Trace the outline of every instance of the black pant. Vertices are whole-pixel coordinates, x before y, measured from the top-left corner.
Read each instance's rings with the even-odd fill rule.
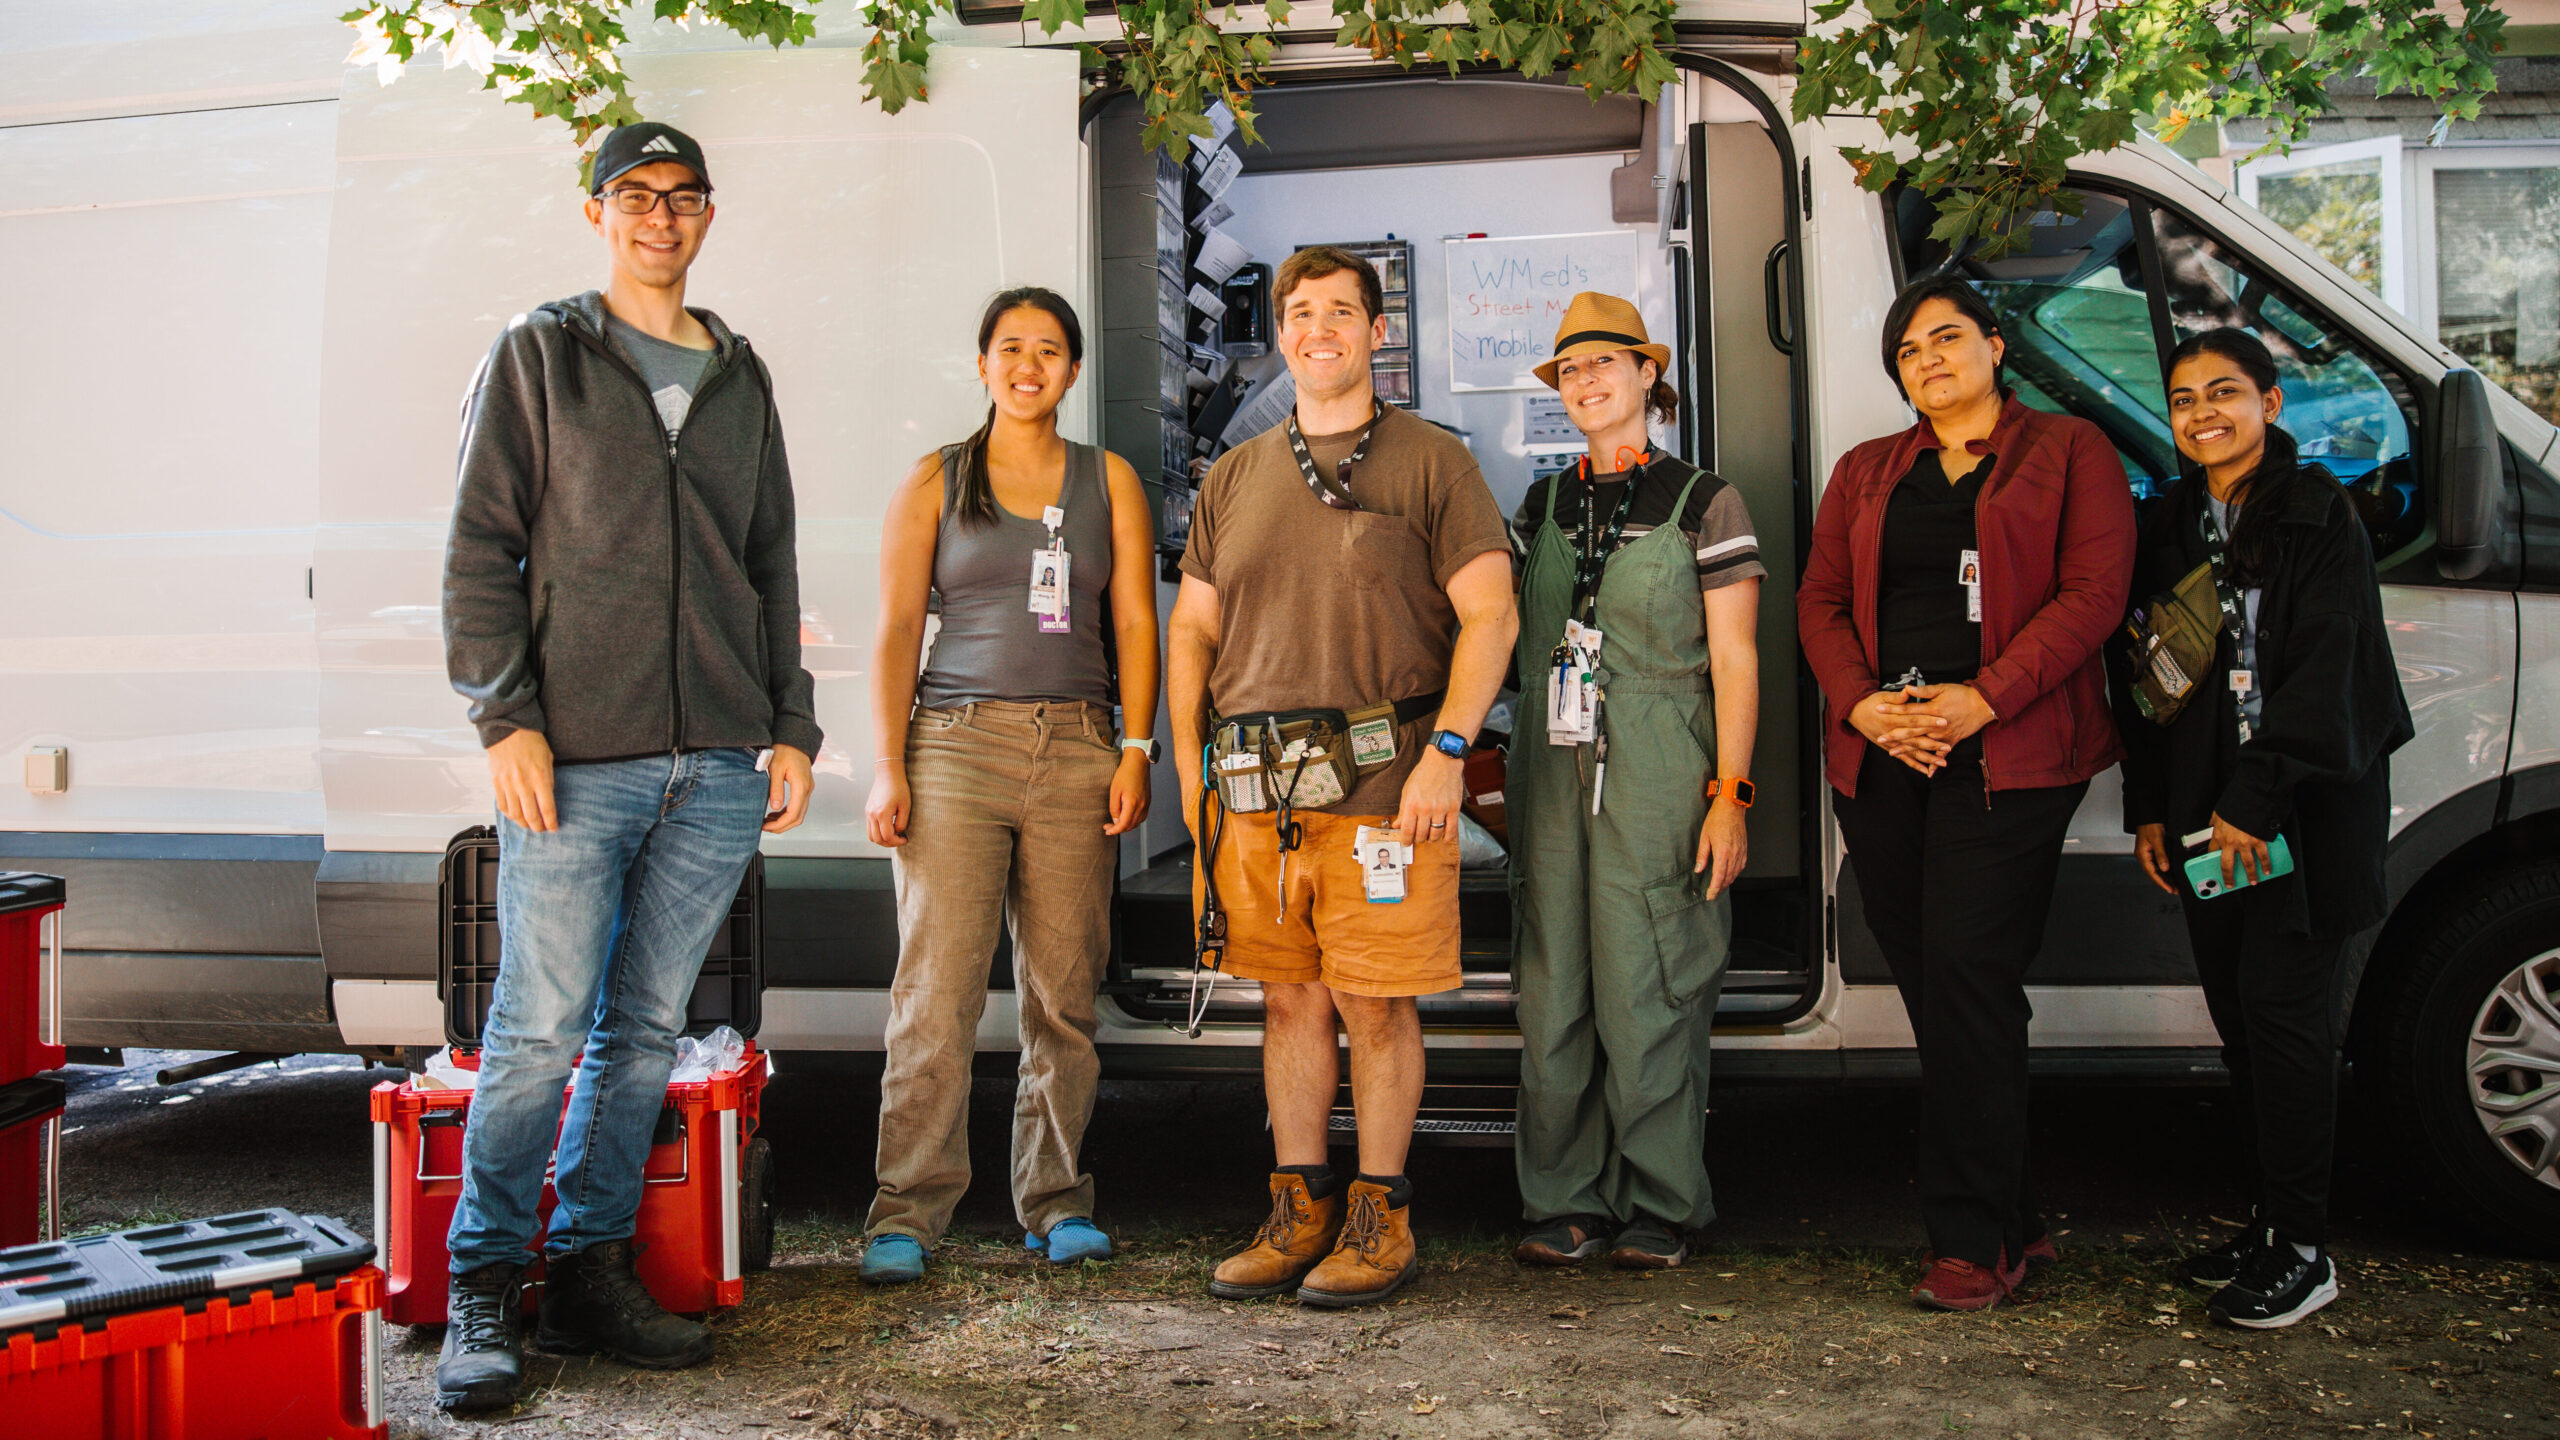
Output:
[[[2034,1202],[2027,1155],[2028,1028],[2031,1014],[2022,981],[2040,947],[2067,827],[2088,785],[1987,791],[1978,759],[1959,760],[1928,778],[1869,745],[1853,799],[1834,793],[1834,805],[1863,899],[1865,917],[1890,965],[1915,1032],[1922,1070],[1924,1115],[1918,1168],[1925,1222],[1935,1254],[1988,1266],[2003,1257],[2012,1266],[2045,1231]]]
[[[2348,935],[2314,936],[2285,930],[2286,889],[2299,879],[2288,875],[2206,901],[2182,891],[2186,924],[2209,1011],[2223,1042],[2223,1058],[2232,1078],[2240,1169],[2256,1214],[2285,1242],[2317,1246],[2323,1243],[2334,1144],[2339,1048],[2334,983]]]

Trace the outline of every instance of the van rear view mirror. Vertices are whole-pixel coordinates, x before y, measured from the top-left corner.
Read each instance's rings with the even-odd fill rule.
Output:
[[[2475,578],[2487,569],[2495,552],[2495,500],[2502,481],[2498,434],[2485,381],[2474,369],[2451,370],[2440,381],[2435,453],[2437,568],[2442,578],[2459,581]]]

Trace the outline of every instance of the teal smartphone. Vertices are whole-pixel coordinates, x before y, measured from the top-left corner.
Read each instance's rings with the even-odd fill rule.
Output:
[[[2190,887],[2199,898],[2208,899],[2251,885],[2252,881],[2236,864],[2229,883],[2224,882],[2220,850],[2209,849],[2189,857],[2184,866]],[[2291,873],[2294,867],[2289,845],[2280,833],[2269,845],[2270,865],[2260,878],[2274,878]],[[2195,837],[2189,837],[2188,844],[2203,843]]]

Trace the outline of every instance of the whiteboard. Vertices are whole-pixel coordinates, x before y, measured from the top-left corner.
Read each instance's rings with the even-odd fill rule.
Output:
[[[1532,371],[1550,356],[1556,332],[1575,293],[1592,290],[1636,302],[1637,234],[1629,229],[1580,234],[1447,240],[1444,255],[1451,353],[1451,388],[1456,391],[1544,388]]]

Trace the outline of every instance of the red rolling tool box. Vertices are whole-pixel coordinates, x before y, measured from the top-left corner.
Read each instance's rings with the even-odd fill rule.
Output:
[[[761,1097],[770,1072],[766,1055],[751,1050],[742,1065],[701,1081],[671,1083],[646,1165],[635,1233],[640,1276],[658,1302],[676,1313],[699,1314],[734,1306],[743,1298],[743,1274],[769,1266],[772,1234],[772,1160],[769,1142],[757,1136]],[[449,1266],[447,1236],[462,1187],[462,1139],[472,1090],[422,1089],[413,1082],[377,1085],[373,1091],[376,1241],[388,1273],[384,1315],[394,1323],[421,1325],[444,1322]],[[539,1209],[546,1223],[556,1200],[546,1178]],[[528,1309],[538,1303],[538,1283],[526,1286]]]
[[[64,880],[35,872],[0,872],[0,1086],[64,1065],[66,1055],[60,1044],[60,913],[66,900]]]
[[[751,1045],[760,1021],[762,856],[750,861],[728,918],[711,940],[688,1007],[686,1034],[699,1037],[725,1024],[750,1040],[744,1062],[703,1081],[670,1084],[649,1153],[635,1235],[640,1276],[655,1298],[672,1312],[701,1314],[735,1305],[743,1298],[743,1273],[767,1268],[771,1255],[773,1164],[770,1143],[756,1134],[770,1062]],[[439,1324],[445,1320],[449,1261],[447,1235],[462,1187],[462,1141],[472,1090],[419,1088],[414,1082],[373,1089],[376,1243],[388,1274],[384,1315],[396,1324]],[[477,1068],[476,1051],[493,997],[501,959],[497,907],[499,846],[493,830],[469,830],[450,845],[439,874],[443,922],[439,974],[446,1038],[462,1068]],[[527,1307],[538,1305],[541,1265],[530,1255]],[[546,1224],[556,1200],[546,1177],[538,1211]]]
[[[39,1075],[0,1086],[0,1247],[26,1245],[58,1233],[59,1199],[58,1186],[60,1119],[65,1103],[65,1086],[56,1078]]]
[[[368,1264],[373,1248],[332,1220],[265,1210],[0,1251],[0,1412],[11,1440],[382,1440],[389,1432],[381,1414],[380,1272]]]

